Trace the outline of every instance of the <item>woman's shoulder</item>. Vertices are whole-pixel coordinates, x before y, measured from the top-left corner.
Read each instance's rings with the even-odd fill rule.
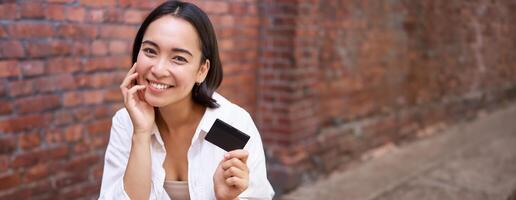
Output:
[[[126,108],[124,107],[123,107],[116,111],[116,112],[113,117],[113,121],[117,120],[115,121],[122,123],[131,123],[129,114]]]
[[[125,130],[125,132],[129,132],[132,133],[132,122],[128,112],[124,106],[123,108],[121,108],[116,112],[112,118],[112,128],[114,128],[120,130]]]
[[[212,97],[219,104],[219,108],[217,108],[217,113],[218,111],[220,117],[228,118],[247,119],[251,119],[249,112],[243,108],[227,99],[219,93],[215,92]]]

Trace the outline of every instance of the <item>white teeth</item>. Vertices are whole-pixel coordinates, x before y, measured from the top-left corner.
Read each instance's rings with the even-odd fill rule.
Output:
[[[160,89],[166,89],[170,87],[169,85],[162,84],[151,82],[150,81],[150,85],[155,88]]]

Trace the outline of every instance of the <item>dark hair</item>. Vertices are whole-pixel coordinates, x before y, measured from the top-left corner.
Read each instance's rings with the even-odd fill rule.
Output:
[[[199,8],[195,5],[190,3],[178,1],[166,1],[153,10],[144,20],[137,33],[133,44],[132,59],[133,65],[137,60],[138,54],[140,50],[144,34],[151,23],[163,16],[168,15],[183,19],[189,22],[196,30],[199,36],[201,45],[201,65],[208,60],[210,61],[210,67],[205,81],[199,84],[195,84],[192,90],[192,98],[194,102],[209,108],[215,108],[220,107],[212,96],[216,89],[220,86],[223,77],[222,66],[219,56],[216,36],[211,22],[206,14]]]

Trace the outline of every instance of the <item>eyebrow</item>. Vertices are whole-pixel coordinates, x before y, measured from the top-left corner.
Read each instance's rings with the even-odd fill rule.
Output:
[[[180,52],[185,53],[193,57],[193,54],[189,51],[185,49],[179,48],[172,48],[172,51],[175,52]],[[146,40],[142,42],[142,46],[144,44],[148,44],[152,46],[155,46],[156,48],[160,47],[154,42],[149,40]]]

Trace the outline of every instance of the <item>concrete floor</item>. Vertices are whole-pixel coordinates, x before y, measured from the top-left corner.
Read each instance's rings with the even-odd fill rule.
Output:
[[[516,191],[516,103],[501,110],[482,116],[471,122],[461,123],[442,132],[403,146],[392,148],[383,155],[364,162],[341,172],[336,172],[324,179],[310,185],[305,185],[292,192],[280,198],[284,200],[332,199],[339,200],[461,200],[505,200]]]

